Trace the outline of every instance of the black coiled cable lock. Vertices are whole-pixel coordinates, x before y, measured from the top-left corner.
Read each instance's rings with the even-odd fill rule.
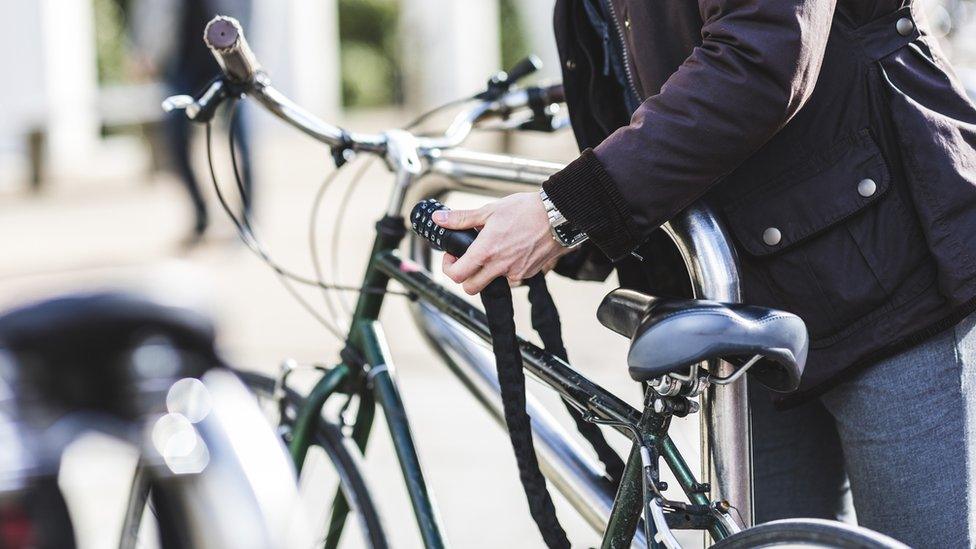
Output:
[[[432,246],[439,251],[444,251],[458,258],[464,254],[477,237],[477,231],[473,229],[463,230],[453,230],[438,226],[433,220],[433,213],[442,210],[450,211],[447,207],[434,199],[428,199],[418,203],[413,209],[410,216],[411,226],[415,233],[429,241]]]
[[[517,340],[511,289],[506,278],[500,277],[492,281],[480,294],[487,318],[500,387],[506,423],[531,513],[547,546],[562,549],[571,547],[566,534],[558,521],[545,479],[540,470],[533,444],[530,418],[526,410],[525,378],[521,354]],[[410,220],[413,230],[431,243],[434,248],[461,257],[477,237],[477,230],[452,230],[437,226],[431,215],[436,211],[449,209],[435,199],[428,199],[417,204],[411,212]],[[542,340],[547,352],[566,360],[566,351],[562,341],[560,321],[554,304],[546,286],[543,273],[539,273],[526,281],[532,308],[532,324]],[[619,483],[625,465],[603,437],[597,426],[586,422],[578,411],[566,403],[579,431],[594,448],[605,467],[611,482]]]

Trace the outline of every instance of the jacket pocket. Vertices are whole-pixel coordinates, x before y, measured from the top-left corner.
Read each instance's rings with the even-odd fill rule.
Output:
[[[813,340],[838,332],[888,302],[889,298],[921,261],[925,250],[916,224],[903,205],[898,193],[892,190],[891,173],[880,148],[866,128],[844,138],[824,151],[817,153],[723,208],[728,225],[742,253],[740,258],[745,299],[750,302],[784,308],[799,315],[806,321]]]
[[[894,52],[878,62],[884,95],[893,126],[914,209],[920,219],[928,246],[938,270],[940,292],[955,304],[968,300],[976,287],[976,214],[976,106],[966,98],[965,92],[944,64],[936,46],[925,37]]]

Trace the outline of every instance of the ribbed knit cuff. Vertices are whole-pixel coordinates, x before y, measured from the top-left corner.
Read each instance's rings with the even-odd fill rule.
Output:
[[[591,149],[585,149],[581,155],[562,170],[551,176],[542,186],[554,204],[575,229],[584,231],[606,256],[615,261],[627,255],[639,245],[638,234],[631,217],[629,208],[613,181]]]

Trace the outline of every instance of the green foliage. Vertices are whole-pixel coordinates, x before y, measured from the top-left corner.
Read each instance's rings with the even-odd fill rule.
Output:
[[[396,68],[381,50],[366,43],[353,41],[342,44],[341,53],[342,77],[342,91],[344,104],[348,106],[363,107],[387,106],[395,101]]]
[[[390,52],[395,52],[397,47],[396,38],[398,8],[396,0],[339,0],[339,22],[342,41],[359,42],[372,44]]]
[[[101,84],[122,82],[125,78],[126,41],[124,17],[121,4],[116,0],[93,0],[93,7],[95,22],[95,32],[98,78]]]
[[[393,104],[401,100],[401,76],[399,67],[398,6],[396,0],[339,0],[339,26],[340,30],[343,102],[348,107],[367,107]]]
[[[400,103],[402,99],[400,60],[400,38],[398,32],[398,19],[399,13],[397,0],[339,0],[339,19],[341,51],[343,104],[350,107],[370,107]],[[518,0],[500,0],[500,37],[502,52],[502,68],[507,68],[530,53],[524,26],[515,7]]]
[[[508,69],[521,59],[532,53],[526,37],[525,29],[515,5],[518,0],[499,0],[500,18],[500,32],[502,68]]]

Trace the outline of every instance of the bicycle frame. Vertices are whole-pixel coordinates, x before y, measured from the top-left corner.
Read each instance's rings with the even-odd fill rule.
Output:
[[[402,215],[407,199],[437,196],[455,188],[496,195],[536,187],[562,167],[557,164],[455,150],[479,121],[491,116],[507,117],[514,110],[528,108],[531,93],[515,88],[460,113],[442,137],[417,137],[404,130],[392,130],[376,136],[352,134],[321,121],[276,90],[261,69],[236,20],[219,16],[212,21],[218,39],[205,32],[207,42],[231,86],[218,79],[201,97],[176,96],[163,103],[166,109],[184,108],[189,119],[205,121],[228,94],[249,94],[276,116],[332,148],[337,159],[355,151],[381,155],[395,175],[395,186],[384,218],[377,223],[377,235],[362,286],[372,291],[360,293],[340,365],[327,372],[312,391],[292,430],[291,453],[300,468],[310,443],[309,434],[329,397],[340,391],[362,397],[351,436],[363,450],[370,433],[376,403],[383,407],[424,542],[429,547],[442,547],[444,543],[392,372],[393,364],[378,319],[386,287],[394,279],[419,298],[417,319],[440,355],[482,404],[500,421],[497,383],[490,360],[468,336],[490,341],[484,314],[434,281],[418,263],[400,258],[396,252],[407,232]],[[603,547],[629,546],[644,506],[645,470],[653,478],[658,464],[647,453],[661,454],[693,505],[726,498],[739,510],[745,527],[751,524],[752,509],[750,429],[745,379],[717,390],[712,385],[702,397],[702,469],[711,489],[699,484],[667,434],[668,420],[647,407],[639,412],[571,368],[567,363],[520,339],[524,368],[585,413],[587,419],[614,426],[634,442],[619,489],[614,496],[608,482],[561,430],[529,401],[544,473],[595,528],[604,533]],[[736,257],[717,218],[702,206],[692,206],[666,227],[684,257],[696,297],[731,302],[740,301]],[[349,509],[341,493],[337,493],[329,533],[340,533]],[[738,529],[724,512],[707,529],[718,539]],[[717,361],[709,366],[710,373],[723,377],[733,374],[733,366]],[[428,264],[427,251],[415,241],[411,249],[413,256]],[[665,528],[663,514],[659,504],[653,521]],[[427,184],[431,175],[447,176],[444,183]]]
[[[439,152],[422,178],[398,172],[399,187],[385,217],[377,223],[377,233],[363,287],[382,290],[394,279],[418,298],[414,313],[419,324],[448,367],[500,423],[504,423],[491,353],[476,341],[491,342],[484,313],[432,279],[424,267],[429,267],[429,248],[415,238],[410,247],[413,260],[400,258],[397,251],[406,232],[400,210],[422,197],[437,197],[456,189],[494,196],[536,187],[560,165],[501,156],[453,150]],[[363,401],[353,429],[353,438],[364,451],[372,423],[374,402],[383,408],[424,543],[428,547],[443,547],[444,541],[392,371],[394,367],[378,318],[383,302],[383,293],[361,292],[341,364],[327,373],[313,390],[294,427],[290,448],[299,468],[310,443],[309,435],[328,397],[338,392],[359,394]],[[603,547],[623,547],[631,544],[643,510],[641,464],[637,440],[628,460],[625,476],[617,493],[574,440],[530,399],[530,412],[544,473],[593,527],[604,534]],[[525,369],[593,419],[613,425],[623,434],[635,440],[635,430],[651,446],[657,448],[691,503],[705,506],[710,499],[667,434],[667,422],[649,409],[637,410],[575,371],[569,365],[525,340],[519,339]],[[711,499],[731,499],[748,525],[751,515],[751,454],[745,384],[741,382],[703,395],[702,467],[711,486]],[[738,298],[735,257],[716,218],[705,209],[693,209],[666,228],[685,257],[697,296],[737,302]],[[338,493],[329,532],[341,531],[347,510],[342,495]],[[708,531],[717,540],[729,534],[715,524]]]

